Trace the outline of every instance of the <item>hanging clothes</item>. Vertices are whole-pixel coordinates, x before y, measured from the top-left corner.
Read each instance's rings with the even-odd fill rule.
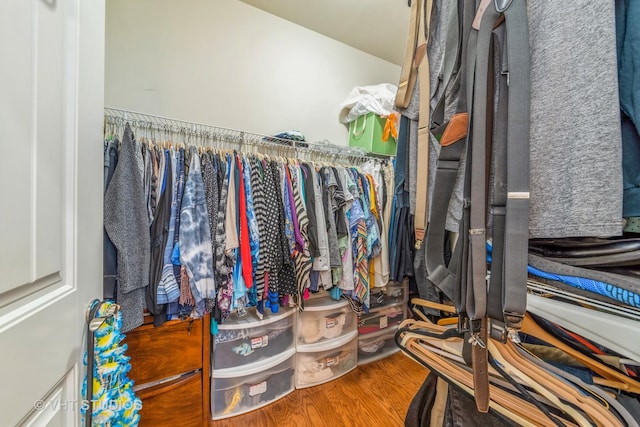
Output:
[[[203,185],[205,196],[210,233],[210,237],[212,245],[212,253],[216,254],[216,244],[215,235],[217,224],[217,216],[219,201],[219,192],[217,168],[211,153],[204,153],[201,157],[201,164]]]
[[[360,196],[360,188],[358,181],[357,173],[352,169],[347,171],[352,177],[354,184],[351,188],[352,194],[354,199],[350,214],[350,224],[352,239],[352,249],[354,261],[354,295],[357,300],[364,304],[367,300],[369,285],[369,263],[367,251],[367,230],[365,214]]]
[[[146,203],[144,195],[142,167],[143,163],[141,146],[135,141],[131,128],[127,123],[123,136],[117,165],[104,197],[104,227],[117,250],[117,260],[118,282],[116,298],[123,314],[122,331],[127,332],[143,323],[143,312],[146,307],[145,294],[149,282],[150,248],[149,226]]]
[[[219,163],[219,170],[222,176],[216,228],[215,238],[216,242],[215,267],[217,286],[217,302],[214,313],[214,317],[219,323],[228,316],[231,308],[232,294],[230,287],[231,278],[231,274],[233,270],[233,262],[226,250],[226,233],[225,228],[230,176],[230,162],[227,157],[224,161],[219,157],[215,157]]]
[[[173,185],[173,176],[168,151],[159,153],[164,159],[160,173],[163,176],[157,208],[151,228],[151,254],[149,284],[146,294],[147,307],[154,317],[154,324],[157,326],[162,325],[166,320],[166,302],[159,302],[157,297],[159,288],[162,278],[165,248],[168,242],[168,233],[171,210],[171,189]]]
[[[289,170],[292,184],[292,189],[295,206],[296,215],[298,223],[300,238],[296,238],[296,243],[293,256],[297,287],[297,301],[301,309],[303,308],[303,296],[305,291],[310,285],[310,273],[312,265],[309,248],[308,230],[309,222],[307,214],[307,209],[302,196],[301,185],[303,184],[302,167],[289,166]]]
[[[332,270],[336,268],[341,268],[341,260],[338,245],[338,238],[335,217],[335,213],[338,209],[337,202],[335,199],[337,190],[337,182],[333,176],[331,168],[327,167],[322,167],[320,170],[320,175],[323,180],[324,191],[323,200],[323,205],[325,209],[325,217],[327,224],[327,231],[329,250],[329,265]]]
[[[265,279],[264,276],[267,260],[269,248],[267,244],[267,232],[266,227],[267,215],[266,200],[264,190],[264,173],[262,161],[256,158],[250,159],[251,169],[251,183],[254,207],[258,233],[258,237],[260,244],[259,250],[257,256],[257,263],[254,276],[257,295],[257,300],[260,302],[263,296]]]
[[[279,194],[274,183],[272,171],[268,162],[263,160],[262,165],[263,188],[264,192],[265,204],[263,216],[263,224],[265,232],[263,243],[264,243],[264,269],[263,274],[266,275],[278,268],[277,260],[282,258],[282,255],[278,256],[277,253],[281,250],[278,223],[280,219],[277,207],[279,207],[277,195]],[[267,284],[267,278],[265,277],[264,282],[265,286],[275,287],[278,284]]]
[[[295,160],[234,153],[223,154],[195,147],[181,148],[147,142],[142,146],[131,134],[126,135],[131,146],[119,154],[129,164],[140,191],[140,235],[146,235],[149,249],[146,286],[141,289],[139,316],[147,306],[157,326],[173,316],[201,315],[210,311],[215,322],[224,322],[233,310],[243,315],[247,306],[257,306],[259,315],[267,308],[276,313],[281,305],[289,305],[289,295],[301,311],[309,291],[328,290],[333,298],[347,297],[354,308],[367,307],[369,290],[374,284],[381,251],[380,234],[385,233],[382,215],[384,206],[377,189],[385,185],[379,167],[368,170],[327,164],[300,163]],[[105,198],[118,175],[115,169],[110,183],[106,177],[111,174],[105,170]],[[117,298],[124,299],[124,308],[130,307],[125,296],[118,290]],[[105,159],[112,170],[112,162],[105,145]]]
[[[252,265],[251,252],[251,245],[249,231],[249,223],[247,215],[248,206],[247,201],[247,195],[245,183],[245,177],[243,169],[243,164],[240,156],[236,155],[237,169],[239,172],[239,212],[238,210],[240,229],[239,227],[240,235],[239,245],[240,251],[240,255],[242,266],[242,273],[246,287],[250,289],[253,285]]]
[[[170,162],[168,166],[171,170],[171,176],[170,185],[167,186],[166,191],[168,191],[171,202],[169,223],[167,239],[163,255],[163,264],[160,283],[159,283],[156,296],[158,303],[163,304],[178,301],[180,292],[179,287],[174,272],[171,256],[174,246],[176,216],[179,215],[177,191],[178,186],[177,173],[177,151],[171,149],[168,150]]]
[[[216,298],[216,287],[213,268],[213,258],[207,210],[198,151],[195,147],[191,147],[189,151],[190,159],[189,170],[183,196],[180,217],[181,224],[180,239],[180,253],[181,261],[187,271],[192,293],[196,302],[196,309],[200,315],[204,313],[204,298]]]
[[[620,97],[623,173],[623,215],[627,220],[625,231],[638,233],[640,220],[640,167],[640,114],[640,48],[637,43],[640,38],[640,27],[636,24],[640,18],[640,4],[629,0],[615,0],[615,9],[618,69],[618,85]]]
[[[257,287],[255,282],[255,278],[259,259],[260,244],[259,229],[255,213],[253,194],[251,186],[251,179],[252,171],[250,162],[247,157],[242,157],[244,185],[245,186],[246,208],[247,220],[249,229],[250,261],[250,270],[253,286],[251,286],[248,293],[249,305],[256,306],[258,301]]]
[[[284,214],[284,230],[288,245],[288,253],[291,257],[295,249],[296,241],[297,215],[296,217],[292,193],[290,189],[290,179],[286,171],[286,165],[278,162],[278,172],[281,184],[281,194],[283,202]]]
[[[353,193],[355,185],[351,176],[344,167],[337,167],[339,181],[343,189],[344,203],[344,217],[347,233],[343,238],[339,239],[339,246],[342,252],[342,277],[338,286],[345,291],[351,291],[355,289],[354,280],[354,261],[352,247],[352,235],[350,223],[351,211],[353,205],[354,199]]]
[[[308,166],[310,173],[314,190],[314,209],[316,220],[316,228],[318,239],[318,247],[319,255],[313,259],[313,270],[318,272],[315,277],[317,280],[317,287],[321,286],[325,289],[331,288],[332,284],[330,268],[329,239],[327,231],[327,222],[325,214],[324,195],[324,190],[322,186],[322,181],[314,165],[310,163]]]
[[[108,299],[115,299],[116,295],[117,277],[117,250],[110,238],[105,228],[103,231],[103,298]],[[104,155],[104,186],[103,191],[106,192],[114,173],[117,164],[119,139],[114,138],[109,141],[105,140]]]
[[[284,217],[284,205],[279,192],[276,192],[275,196],[277,209],[278,219],[277,223],[278,227],[277,233],[280,238],[279,247],[277,251],[276,268],[270,275],[273,280],[273,287],[268,290],[271,292],[277,292],[281,294],[295,294],[297,290],[293,265],[288,248],[288,244],[284,229],[285,224]],[[274,187],[281,181],[277,163],[273,160],[270,165]]]
[[[176,190],[176,202],[177,212],[175,216],[174,230],[174,236],[172,244],[173,249],[171,255],[171,260],[173,267],[173,273],[177,283],[180,288],[180,295],[186,294],[186,288],[183,292],[183,287],[188,288],[188,284],[186,281],[184,287],[182,284],[182,277],[188,277],[185,269],[180,260],[179,238],[180,224],[180,213],[184,191],[185,179],[185,150],[181,147],[177,152],[177,165],[175,178],[177,183]],[[177,303],[170,304],[167,310],[167,315],[187,316],[191,311],[195,303],[187,304],[180,302],[180,297]],[[188,293],[191,297],[189,301],[193,298],[189,289]]]
[[[234,153],[233,160],[236,164],[235,175],[236,190],[238,195],[237,201],[237,219],[236,224],[238,228],[239,238],[239,246],[234,251],[236,259],[233,276],[233,307],[241,315],[246,314],[247,297],[248,289],[253,286],[252,268],[251,259],[251,251],[249,237],[249,229],[246,211],[247,207],[244,180],[244,174],[242,170],[242,163],[237,153]]]
[[[587,3],[542,0],[527,3],[529,22],[531,95],[530,122],[530,200],[529,230],[530,238],[554,238],[588,236],[608,237],[620,235],[622,231],[622,155],[617,74],[614,2],[601,0]]]
[[[309,223],[307,228],[309,241],[309,252],[311,257],[316,258],[321,256],[320,249],[319,249],[318,222],[315,209],[315,187],[313,175],[313,167],[306,163],[301,163],[300,166],[303,174],[304,194],[306,202],[307,212]]]

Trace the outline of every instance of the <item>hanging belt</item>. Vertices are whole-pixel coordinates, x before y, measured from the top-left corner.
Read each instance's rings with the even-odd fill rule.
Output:
[[[520,329],[526,308],[526,292],[528,244],[529,196],[529,142],[530,104],[530,65],[527,14],[525,0],[496,0],[499,11],[504,11],[507,32],[508,82],[509,87],[508,124],[507,135],[508,139],[507,162],[507,191],[504,257],[504,283],[502,303],[504,318],[507,329],[515,330]]]
[[[467,59],[467,46],[470,42],[469,37],[475,35],[470,32],[472,22],[475,12],[475,0],[458,0],[455,16],[458,20],[450,23],[445,52],[443,80],[445,87],[441,97],[438,101],[432,115],[431,131],[440,142],[441,146],[437,164],[433,189],[430,220],[426,238],[426,262],[429,281],[443,292],[454,304],[458,313],[464,312],[466,296],[464,287],[460,286],[459,279],[460,262],[466,237],[456,244],[449,265],[445,263],[444,254],[446,217],[458,173],[462,153],[465,149],[469,120],[466,91],[467,87],[465,73],[460,71],[466,69]],[[459,94],[455,113],[447,123],[444,118],[446,103],[447,86],[459,86]]]
[[[521,0],[483,0],[476,14],[474,0],[458,2],[462,44],[456,64],[463,63],[459,77],[463,92],[455,114],[448,123],[444,123],[444,99],[440,99],[432,115],[431,131],[439,138],[441,145],[431,208],[432,212],[427,233],[426,261],[429,280],[453,300],[460,318],[460,329],[465,329],[467,313],[472,336],[471,361],[474,369],[475,398],[479,411],[488,411],[487,323],[486,314],[492,318],[492,328],[504,320],[507,329],[517,327],[526,307],[526,274],[528,223],[528,179],[529,67],[526,4]],[[454,187],[461,154],[465,149],[467,154],[463,211],[459,238],[448,266],[444,262],[445,224],[447,211]],[[495,186],[504,190],[495,192],[492,206],[494,248],[498,241],[504,241],[503,255],[493,252],[491,288],[487,295],[486,264],[486,226],[487,150],[491,151],[491,143],[496,144]],[[500,80],[498,119],[493,123],[493,91],[488,88],[493,86],[490,58],[493,30],[500,13],[504,13],[507,38],[502,57],[509,60],[501,69],[505,77]],[[465,129],[468,122],[467,107],[473,106],[472,123]],[[474,31],[469,30],[475,12]],[[449,60],[445,52],[445,70]],[[500,338],[507,339],[504,332]]]
[[[422,298],[428,298],[427,289],[434,289],[434,284],[427,277],[429,270],[427,259],[430,255],[431,269],[437,264],[444,266],[444,255],[445,223],[449,201],[453,189],[447,190],[436,183],[443,181],[448,184],[454,185],[458,169],[460,153],[456,156],[445,166],[442,158],[443,154],[437,164],[435,180],[436,185],[433,186],[432,203],[424,209],[429,218],[429,225],[425,233],[426,244],[415,252],[414,265],[414,270],[417,287]],[[440,96],[433,111],[430,116],[430,133],[440,140],[445,129],[445,106],[449,88],[454,87],[459,81],[460,56],[462,33],[461,11],[466,0],[457,0],[453,3],[448,21],[444,57],[441,75],[438,79],[439,90]],[[445,140],[450,141],[449,145],[465,137],[467,126],[466,122],[461,126],[453,126],[447,133]],[[449,288],[443,292],[453,301],[453,281],[452,279]],[[435,242],[439,242],[440,251],[427,250],[427,247],[432,248]],[[441,177],[442,172],[442,168],[445,174],[449,173],[453,175],[450,181],[446,178]],[[437,236],[427,237],[433,229],[441,231]],[[463,144],[457,144],[452,149],[461,152]],[[462,130],[463,136],[455,137]],[[424,205],[421,199],[417,204]]]
[[[420,12],[423,0],[414,0],[411,4],[411,9],[410,22],[404,60],[397,92],[395,102],[397,108],[406,108],[409,104],[414,88],[417,75],[417,67],[415,64],[416,51],[418,40],[418,30]]]
[[[508,101],[507,114],[499,117],[498,121],[502,126],[506,117],[506,165],[507,193],[503,227],[500,205],[495,210],[497,221],[493,236],[500,241],[500,234],[504,232],[503,262],[491,267],[493,272],[499,269],[505,272],[497,288],[490,291],[491,315],[497,315],[497,322],[491,322],[492,333],[499,329],[502,320],[505,327],[501,336],[503,340],[515,330],[520,328],[526,307],[526,293],[528,234],[529,184],[529,150],[528,146],[529,124],[529,65],[526,5],[523,0],[494,0],[481,3],[481,7],[486,4],[486,10],[478,12],[480,19],[478,41],[474,91],[471,177],[470,190],[471,199],[469,236],[471,257],[469,266],[472,272],[471,286],[467,290],[467,311],[469,315],[473,340],[472,355],[476,390],[488,388],[487,355],[487,323],[486,238],[485,234],[486,218],[486,142],[493,137],[488,131],[488,111],[492,111],[494,98],[489,98],[487,92],[489,67],[491,31],[500,13],[504,13],[507,36],[506,42]],[[483,392],[475,394],[478,411],[488,410],[488,398]],[[497,152],[497,162],[504,161],[504,144]],[[505,130],[498,125],[496,143],[500,144],[500,136]],[[496,172],[504,177],[502,166],[498,166]],[[498,191],[499,202],[504,200],[504,194]],[[501,301],[496,299],[501,288]],[[502,110],[497,113],[504,113],[504,98]],[[503,308],[501,314],[497,307]]]
[[[423,241],[428,218],[428,176],[430,133],[430,76],[429,61],[427,51],[429,24],[432,10],[432,0],[426,0],[423,12],[420,16],[420,21],[418,39],[418,48],[416,52],[416,60],[419,67],[418,73],[420,88],[420,99],[418,133],[417,160],[416,205],[414,224],[415,244],[416,249],[420,249]]]
[[[467,291],[467,312],[472,323],[481,319],[486,316],[487,294],[486,222],[486,180],[487,172],[486,168],[487,142],[492,137],[488,134],[490,128],[487,124],[487,108],[493,108],[493,96],[489,97],[488,89],[490,49],[493,27],[499,15],[494,6],[492,0],[484,0],[479,9],[473,27],[478,33],[476,52],[476,63],[474,68],[469,64],[467,79],[473,83],[473,103],[471,144],[469,148],[471,155],[469,160],[471,169],[470,202],[470,227],[469,232],[471,279],[472,286]],[[479,332],[479,323],[476,329],[471,332]],[[486,9],[481,9],[486,3]]]
[[[502,319],[503,260],[506,206],[507,196],[507,123],[504,119],[508,114],[508,89],[507,80],[508,70],[506,46],[506,33],[502,27],[500,31],[494,31],[497,47],[501,52],[501,73],[498,85],[499,96],[496,113],[498,119],[494,121],[493,144],[493,200],[490,207],[492,221],[492,251],[491,274],[487,300],[487,316],[492,319]],[[504,333],[504,327],[497,330],[490,329],[491,337],[504,342],[505,338]],[[495,322],[491,321],[493,327]]]
[[[477,31],[477,38],[475,67],[469,63],[467,78],[467,84],[473,84],[473,91],[470,99],[472,103],[472,131],[468,145],[470,176],[469,194],[470,198],[469,225],[469,247],[468,270],[472,273],[467,275],[466,310],[469,317],[472,348],[472,363],[474,375],[474,395],[478,411],[487,413],[489,408],[489,389],[486,315],[487,302],[486,211],[487,144],[491,140],[490,127],[487,123],[488,110],[493,108],[493,96],[489,97],[489,62],[493,27],[499,15],[492,0],[482,0],[471,28]]]

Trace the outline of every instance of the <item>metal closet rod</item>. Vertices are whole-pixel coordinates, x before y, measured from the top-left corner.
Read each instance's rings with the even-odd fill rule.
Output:
[[[374,158],[381,159],[390,159],[390,156],[379,155],[368,153],[361,149],[336,145],[326,141],[312,143],[287,139],[229,128],[187,121],[111,107],[105,107],[104,111],[108,124],[114,124],[107,119],[115,119],[130,123],[134,127],[145,129],[155,127],[157,130],[196,136],[206,136],[207,138],[218,139],[224,142],[240,145],[245,144],[274,148],[289,149],[332,156],[339,156],[354,159],[365,160]]]

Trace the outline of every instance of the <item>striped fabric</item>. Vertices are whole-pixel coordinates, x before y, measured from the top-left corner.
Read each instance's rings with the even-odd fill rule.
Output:
[[[301,172],[299,166],[289,166],[291,177],[295,204],[295,208],[301,235],[304,241],[304,246],[300,248],[297,244],[294,253],[294,267],[296,275],[296,279],[298,290],[298,303],[301,310],[303,309],[303,300],[302,296],[310,284],[310,273],[312,266],[311,258],[309,253],[308,236],[308,230],[309,220],[307,214],[306,207],[302,198],[300,185],[301,181]]]
[[[366,219],[366,208],[363,204],[364,197],[362,193],[363,189],[362,181],[357,171],[351,169],[350,172],[356,185],[351,188],[352,193],[354,197],[354,202],[351,210],[350,223],[352,239],[352,248],[354,260],[354,294],[358,301],[363,304],[365,311],[368,311],[369,301],[369,255],[367,248],[368,233]]]
[[[265,281],[264,277],[265,267],[265,253],[267,250],[265,243],[266,239],[266,231],[265,227],[266,217],[266,208],[263,185],[263,171],[262,162],[256,158],[250,158],[251,172],[251,184],[255,216],[258,229],[258,235],[260,243],[260,249],[258,256],[256,271],[254,281],[256,287],[257,299],[261,301],[264,290]]]
[[[357,225],[356,232],[356,245],[355,273],[354,278],[355,288],[355,292],[359,300],[367,309],[369,305],[369,262],[366,251],[367,231],[365,220],[360,220]]]

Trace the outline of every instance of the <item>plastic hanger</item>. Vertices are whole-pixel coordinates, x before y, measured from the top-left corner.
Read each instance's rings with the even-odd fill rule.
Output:
[[[612,368],[595,359],[581,353],[560,340],[549,333],[537,324],[529,314],[525,314],[522,325],[521,332],[531,335],[548,343],[563,351],[606,379],[616,382],[621,390],[633,393],[640,393],[640,383],[627,376],[623,373]]]
[[[434,355],[419,345],[420,335],[408,332],[401,341],[400,346],[401,350],[410,357],[425,366],[431,369],[451,383],[462,389],[469,395],[473,395],[473,374],[466,369],[455,363]],[[535,406],[508,392],[490,384],[491,400],[489,404],[491,408],[522,426],[540,426],[549,424],[549,419]],[[572,423],[567,425],[576,425]]]
[[[579,408],[594,421],[596,421],[596,425],[603,427],[622,427],[616,417],[600,404],[595,404],[590,393],[586,396],[580,392],[575,387],[560,379],[556,376],[543,369],[524,358],[513,347],[513,343],[509,342],[505,344],[500,343],[490,340],[490,351],[493,357],[502,356],[502,362],[506,363],[528,377],[534,384],[543,389],[548,390],[555,398],[561,398],[572,405],[570,407],[566,405],[558,406],[573,417],[580,425],[584,425],[580,420],[574,416],[575,407]],[[585,425],[590,426],[592,423],[584,419]],[[540,393],[549,398],[536,387],[532,387]],[[549,399],[557,405],[560,403]]]
[[[592,424],[581,414],[574,408],[561,402],[557,395],[548,390],[546,387],[535,380],[507,361],[493,340],[488,340],[487,345],[489,352],[495,361],[504,372],[513,378],[518,379],[553,403],[553,405],[560,409],[574,420],[582,427],[591,427]]]

